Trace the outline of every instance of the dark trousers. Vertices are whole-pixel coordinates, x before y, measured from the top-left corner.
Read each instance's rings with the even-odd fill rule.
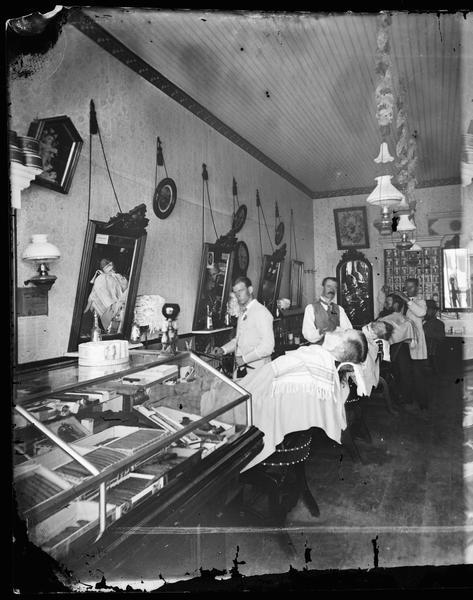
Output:
[[[424,409],[428,408],[429,404],[429,390],[430,384],[428,374],[429,369],[427,360],[412,360],[413,384],[415,399],[421,408]]]
[[[413,395],[414,377],[413,366],[408,344],[404,342],[391,345],[391,353],[394,378],[395,383],[391,392],[392,397],[399,403],[410,404],[414,401]]]
[[[412,404],[416,403],[422,408],[427,408],[429,403],[429,369],[427,360],[413,360],[410,355],[409,345],[405,342],[391,345],[391,350],[393,361],[394,374],[396,383],[396,390],[392,395],[398,401],[405,404]]]

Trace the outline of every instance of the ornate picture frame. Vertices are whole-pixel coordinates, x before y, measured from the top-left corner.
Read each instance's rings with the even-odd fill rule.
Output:
[[[259,282],[257,299],[262,304],[267,307],[270,312],[274,314],[279,293],[281,282],[283,267],[284,263],[284,259],[279,259],[273,255],[264,255],[262,268]]]
[[[59,116],[35,120],[29,127],[28,136],[36,138],[39,142],[39,150],[43,165],[43,172],[35,177],[34,183],[49,188],[64,194],[68,193],[77,164],[83,143],[82,139],[70,118],[66,116]]]
[[[224,327],[224,323],[228,300],[232,285],[232,276],[235,257],[235,249],[221,244],[213,244],[206,242],[203,247],[200,269],[198,288],[193,321],[193,331],[201,331],[206,329],[207,307],[209,305],[213,325],[213,329]]]
[[[113,309],[98,315],[102,333],[102,339],[128,339],[130,335],[137,292],[146,239],[146,231],[139,229],[120,228],[120,224],[112,225],[98,221],[90,220],[87,227],[77,289],[68,349],[69,352],[76,351],[79,344],[90,341],[90,332],[93,322],[93,307],[107,305],[114,285],[117,291],[117,298]],[[104,265],[107,261],[113,263],[113,273],[103,271]],[[114,277],[110,285],[105,281],[105,277]]]
[[[369,241],[367,215],[366,206],[334,209],[334,216],[337,244],[338,250],[343,250],[369,248]]]
[[[375,319],[374,318],[373,279],[372,266],[364,254],[355,250],[349,250],[342,255],[341,259],[336,268],[336,275],[338,286],[338,293],[339,303],[344,309],[351,323],[354,328],[360,328]]]

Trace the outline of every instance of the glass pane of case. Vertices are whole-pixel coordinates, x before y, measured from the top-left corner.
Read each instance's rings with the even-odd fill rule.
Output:
[[[99,529],[100,484],[105,483],[106,493],[105,515],[107,526],[128,512],[137,504],[176,481],[182,473],[191,471],[216,450],[231,442],[248,429],[250,409],[248,393],[191,353],[182,353],[166,358],[156,352],[134,350],[127,368],[110,372],[90,366],[88,378],[84,368],[68,365],[17,379],[17,404],[21,408],[14,413],[14,485],[19,513],[27,522],[30,539],[55,557],[62,557],[77,539],[87,536],[95,538]]]

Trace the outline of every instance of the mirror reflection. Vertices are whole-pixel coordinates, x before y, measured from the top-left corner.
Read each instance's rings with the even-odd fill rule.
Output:
[[[471,309],[473,297],[473,285],[470,267],[470,263],[467,249],[461,248],[443,249],[443,269],[444,309],[448,310]]]

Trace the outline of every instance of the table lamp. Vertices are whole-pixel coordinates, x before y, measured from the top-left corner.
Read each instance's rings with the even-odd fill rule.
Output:
[[[38,266],[38,271],[39,275],[35,276],[24,282],[24,285],[31,283],[44,289],[49,290],[56,280],[56,276],[48,275],[49,268],[48,263],[59,259],[61,255],[59,249],[54,245],[48,241],[46,234],[36,234],[31,237],[31,242],[26,248],[22,256],[23,260],[33,263]]]

